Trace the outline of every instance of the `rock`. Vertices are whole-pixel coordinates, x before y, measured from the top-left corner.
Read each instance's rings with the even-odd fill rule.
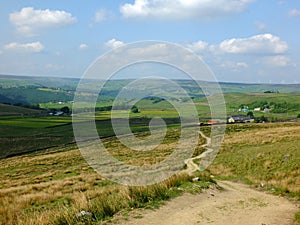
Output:
[[[83,209],[81,212],[77,214],[77,217],[91,217],[92,215],[92,213],[84,211]]]
[[[286,156],[285,154],[281,162],[283,163],[287,161],[290,157],[291,155],[290,154],[286,154]]]
[[[191,180],[194,182],[200,181],[200,178],[198,177],[196,177]]]

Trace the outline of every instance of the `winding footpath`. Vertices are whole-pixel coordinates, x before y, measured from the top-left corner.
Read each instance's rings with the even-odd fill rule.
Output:
[[[208,152],[212,151],[211,149],[207,148],[210,144],[211,142],[211,138],[207,137],[202,131],[199,131],[199,133],[205,140],[206,138],[206,143],[200,146],[207,149],[206,150],[206,151],[199,155],[195,157],[185,160],[185,165],[186,163],[187,167],[185,170],[181,171],[182,173],[186,173],[190,175],[192,175],[195,171],[199,170],[199,164],[198,166],[195,162],[194,164],[194,160],[204,158]]]
[[[243,184],[226,181],[218,181],[218,185],[222,187],[222,191],[212,187],[202,193],[194,195],[187,193],[181,196],[168,201],[157,210],[142,209],[134,210],[125,218],[121,216],[117,217],[113,222],[114,224],[135,225],[205,225],[209,224],[214,225],[295,225],[293,220],[295,212],[299,211],[299,206],[283,197],[276,196],[259,191]],[[186,159],[187,169],[183,171],[190,174],[199,168],[192,160],[203,158],[209,149],[197,157]],[[200,132],[201,136],[205,138],[207,142],[201,147],[208,147],[210,143],[210,139]]]

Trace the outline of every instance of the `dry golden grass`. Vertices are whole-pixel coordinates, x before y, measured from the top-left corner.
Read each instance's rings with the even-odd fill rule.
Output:
[[[0,224],[6,225],[15,224],[58,224],[62,223],[73,224],[80,224],[80,220],[76,216],[81,210],[90,211],[95,215],[99,215],[92,220],[102,220],[105,216],[109,216],[125,207],[137,207],[155,198],[161,199],[169,197],[167,191],[171,186],[190,179],[184,176],[173,178],[157,186],[132,189],[114,183],[103,178],[91,169],[82,157],[79,150],[75,149],[67,149],[63,152],[60,148],[58,151],[43,152],[36,154],[32,154],[0,160]],[[163,143],[150,153],[144,152],[135,155],[112,138],[105,141],[113,147],[111,151],[117,158],[138,165],[146,165],[150,163],[154,163],[172,153],[172,148],[176,142],[172,143],[176,138],[176,132],[173,137]]]
[[[285,194],[300,199],[300,123],[293,123],[260,124],[248,125],[229,125],[228,130],[231,130],[225,136],[224,142],[219,154],[214,162],[209,168],[210,172],[221,177],[239,179],[245,180],[250,183],[261,184],[266,188],[271,190],[279,194]]]
[[[49,224],[49,216],[54,214],[58,207],[74,204],[78,209],[86,206],[87,199],[98,195],[100,191],[103,191],[103,186],[112,185],[111,182],[105,180],[92,170],[82,158],[78,150],[72,150],[43,155],[30,155],[11,158],[0,161],[0,177],[1,181],[0,198],[0,210],[1,224]]]
[[[226,134],[223,145],[249,145],[253,146],[256,145],[260,145],[270,143],[274,143],[279,142],[283,140],[300,138],[300,126],[288,126],[291,124],[287,124],[287,127],[282,124],[269,124],[269,126],[264,124],[262,125],[257,124],[256,128],[243,131],[244,132],[232,133]],[[240,125],[238,126],[242,126],[244,125]]]
[[[59,149],[48,152],[44,152],[0,160],[0,224],[6,225],[15,224],[85,224],[76,215],[82,210],[93,212],[93,220],[99,221],[108,216],[112,215],[123,208],[141,207],[155,197],[161,200],[171,197],[168,191],[171,187],[177,186],[183,181],[187,181],[191,178],[183,174],[182,177],[174,177],[158,185],[149,187],[129,188],[116,184],[105,179],[92,170],[84,160],[78,149]],[[300,170],[299,165],[300,153],[299,149],[300,143],[300,123],[291,124],[283,123],[281,124],[236,125],[229,127],[229,131],[225,137],[224,144],[217,158],[209,168],[214,174],[225,177],[247,179],[254,183],[262,183],[281,190],[281,192],[288,192],[298,196],[300,192]],[[174,129],[174,133],[169,133],[169,138],[154,150],[142,152],[131,151],[112,138],[105,140],[107,146],[111,148],[111,153],[120,160],[135,165],[148,165],[159,162],[172,153],[178,139],[178,133]],[[195,154],[201,153],[203,150],[200,146],[204,141],[200,138],[198,147]]]

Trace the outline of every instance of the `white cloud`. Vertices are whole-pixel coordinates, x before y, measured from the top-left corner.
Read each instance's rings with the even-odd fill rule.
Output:
[[[195,52],[200,52],[205,50],[206,48],[207,50],[208,45],[209,44],[203,41],[199,40],[199,41],[191,43],[192,44],[187,44],[186,47]]]
[[[223,52],[228,53],[238,53],[263,54],[279,54],[284,53],[286,52],[288,48],[288,44],[285,42],[280,40],[280,38],[271,34],[260,34],[262,35],[258,35],[247,38],[236,38],[225,40],[219,44],[218,48]]]
[[[36,10],[31,7],[24,7],[20,11],[14,12],[9,15],[9,19],[12,24],[16,27],[17,32],[23,35],[27,36],[31,36],[38,35],[39,32],[44,29],[51,28],[63,27],[72,24],[76,22],[76,18],[69,13],[64,11],[52,11],[48,9],[44,10]]]
[[[80,44],[78,48],[80,49],[78,50],[84,50],[88,49],[88,45],[83,43],[81,44]]]
[[[37,53],[43,51],[44,47],[40,42],[35,42],[22,44],[20,43],[12,42],[12,43],[5,45],[4,48],[5,50],[9,50],[21,52],[32,52]]]
[[[114,13],[105,9],[101,9],[99,10],[95,13],[94,20],[94,21],[98,23],[114,18],[115,14],[114,16]]]
[[[114,49],[123,45],[125,44],[121,41],[119,41],[114,38],[110,40],[105,43],[105,47],[106,46],[110,48]]]
[[[264,58],[264,63],[270,66],[275,67],[285,67],[289,65],[290,65],[290,61],[289,57],[282,55],[279,55],[275,56],[269,56]]]
[[[135,0],[133,4],[127,3],[121,6],[120,9],[121,14],[126,18],[140,18],[173,19],[183,19],[198,18],[203,19],[220,17],[236,13],[242,12],[253,0]]]
[[[290,12],[289,10],[288,15],[292,17],[296,16],[300,16],[300,10],[294,9],[290,10]]]

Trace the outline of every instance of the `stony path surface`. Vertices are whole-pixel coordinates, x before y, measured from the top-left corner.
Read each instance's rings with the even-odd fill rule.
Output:
[[[117,220],[115,224],[134,225],[216,225],[294,225],[293,220],[295,212],[299,210],[299,206],[282,197],[275,196],[252,189],[242,184],[225,181],[219,181],[219,185],[225,189],[221,191],[214,189],[210,189],[200,194],[195,195],[189,194],[185,194],[170,201],[156,210],[137,210],[132,213],[127,221],[123,219]]]

